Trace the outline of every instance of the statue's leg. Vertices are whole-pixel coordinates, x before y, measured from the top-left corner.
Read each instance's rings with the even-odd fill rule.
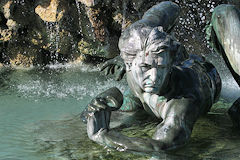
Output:
[[[214,49],[222,55],[235,80],[236,80],[239,86],[240,86],[240,10],[233,5],[221,5],[217,7],[216,7],[213,13],[210,26],[211,26],[208,33],[210,38],[211,43]]]
[[[180,7],[176,4],[170,1],[165,1],[158,4],[153,6],[153,7],[146,11],[144,15],[140,21],[138,22],[143,23],[144,23],[151,27],[153,27],[162,26],[164,31],[169,33],[175,24],[180,14]]]
[[[210,26],[210,32],[208,32],[213,48],[222,55],[224,59],[234,78],[240,87],[240,11],[236,6],[232,5],[221,5],[217,7],[216,7],[213,13],[211,22]],[[240,98],[238,98],[233,104],[228,111],[229,114],[232,120],[235,127],[240,127]]]
[[[142,104],[140,100],[134,95],[130,89],[128,89],[124,92],[123,97],[123,103],[120,109],[122,111],[134,111],[140,108],[142,108]]]

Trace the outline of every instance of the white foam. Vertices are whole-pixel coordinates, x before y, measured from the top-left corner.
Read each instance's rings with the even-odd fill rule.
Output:
[[[120,89],[123,92],[126,87],[126,83],[122,82],[118,82],[112,79],[101,80],[96,76],[93,81],[91,78],[88,82],[88,80],[84,79],[84,82],[79,83],[73,82],[71,82],[71,78],[66,81],[59,83],[52,81],[33,80],[25,81],[20,84],[16,85],[17,89],[20,94],[26,98],[36,98],[36,99],[40,97],[53,98],[70,98],[68,97],[75,98],[81,100],[85,97],[94,97],[98,94],[112,87],[116,87]],[[96,73],[97,76],[100,73]],[[81,79],[78,80],[81,81]]]

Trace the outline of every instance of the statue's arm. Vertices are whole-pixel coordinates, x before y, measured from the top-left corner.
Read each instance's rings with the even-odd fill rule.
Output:
[[[88,118],[88,134],[89,138],[98,143],[106,146],[114,148],[121,151],[125,151],[130,150],[128,151],[148,152],[146,153],[153,152],[159,152],[174,149],[183,145],[187,142],[190,137],[193,125],[197,117],[193,115],[199,115],[191,112],[194,112],[189,110],[194,108],[194,104],[192,100],[182,98],[178,100],[170,100],[165,108],[166,108],[163,121],[158,125],[155,133],[152,138],[144,138],[128,137],[114,131],[109,128],[109,122],[105,121],[110,119],[103,117],[108,117],[109,113],[105,110],[95,112],[93,116]]]

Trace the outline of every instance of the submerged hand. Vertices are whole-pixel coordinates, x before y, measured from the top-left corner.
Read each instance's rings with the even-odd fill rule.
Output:
[[[125,64],[124,63],[121,57],[119,56],[116,57],[105,62],[101,67],[101,71],[105,71],[105,75],[114,74],[115,74],[115,78],[117,81],[122,79],[124,75],[126,72]]]

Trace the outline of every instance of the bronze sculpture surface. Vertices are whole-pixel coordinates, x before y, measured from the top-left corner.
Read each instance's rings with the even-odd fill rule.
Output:
[[[122,75],[126,68],[127,81],[132,93],[141,103],[143,109],[151,116],[156,116],[159,120],[159,124],[153,137],[146,139],[134,137],[134,138],[122,135],[109,128],[110,118],[111,112],[120,108],[122,104],[123,100],[121,92],[116,88],[112,88],[94,98],[82,114],[82,116],[87,122],[87,131],[90,139],[100,144],[115,148],[122,151],[126,150],[144,152],[159,152],[163,150],[171,150],[186,144],[190,137],[194,124],[201,114],[205,114],[219,97],[221,86],[221,80],[214,66],[210,63],[200,56],[187,54],[184,47],[168,34],[174,25],[179,13],[179,7],[174,3],[168,1],[157,4],[146,12],[142,19],[133,24],[123,32],[119,41],[119,47],[125,66],[121,67],[121,63],[116,64]],[[113,61],[106,63],[105,69],[109,71],[114,68]]]
[[[210,42],[211,46],[213,47],[215,51],[222,55],[223,58],[226,63],[226,64],[239,86],[240,86],[240,9],[238,8],[234,5],[222,4],[214,9],[214,11],[212,15],[211,23],[208,28],[207,31],[207,38]],[[240,127],[240,98],[238,98],[233,104],[231,108],[230,108],[228,112],[232,120],[235,127]]]

